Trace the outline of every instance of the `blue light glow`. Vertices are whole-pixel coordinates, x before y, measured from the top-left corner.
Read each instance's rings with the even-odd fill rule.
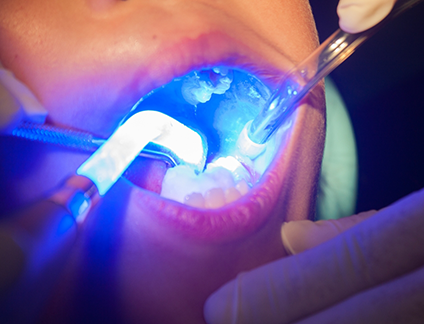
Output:
[[[162,112],[202,134],[207,142],[208,150],[208,163],[219,156],[232,156],[236,150],[237,140],[246,123],[258,115],[270,95],[270,90],[259,79],[243,71],[233,70],[223,67],[213,67],[215,68],[192,72],[184,76],[176,78],[169,83],[153,91],[144,97],[134,108],[133,113],[146,110],[154,110]]]

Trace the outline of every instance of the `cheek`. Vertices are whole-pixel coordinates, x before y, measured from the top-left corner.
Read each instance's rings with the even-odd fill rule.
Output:
[[[133,91],[123,88],[124,83],[122,79],[124,73],[120,71],[113,72],[109,70],[102,73],[96,73],[92,75],[83,76],[67,75],[61,80],[55,79],[55,82],[47,82],[54,85],[47,91],[43,91],[42,101],[49,113],[49,121],[54,124],[61,124],[73,127],[77,129],[87,129],[100,136],[106,137],[115,129],[122,116],[129,111],[133,103],[138,99],[136,96],[137,91]]]
[[[282,168],[286,167],[286,174],[291,174],[283,181],[280,198],[278,201],[279,205],[275,210],[285,215],[285,221],[300,220],[306,218],[313,219],[315,215],[315,204],[318,180],[320,172],[325,139],[326,116],[323,83],[320,83],[304,98],[303,103],[297,110],[297,117],[304,124],[298,127],[296,132],[292,135],[295,139],[290,142],[298,144],[287,147],[291,161],[278,161]]]

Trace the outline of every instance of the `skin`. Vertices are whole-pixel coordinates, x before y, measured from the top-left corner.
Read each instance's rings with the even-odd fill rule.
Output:
[[[200,323],[204,321],[202,311],[205,300],[212,292],[239,273],[285,256],[280,237],[280,226],[283,221],[312,218],[315,210],[316,184],[321,162],[325,129],[323,88],[320,84],[300,105],[293,117],[294,125],[284,140],[276,157],[258,185],[241,199],[218,210],[199,210],[160,198],[156,192],[165,168],[160,162],[142,161],[144,181],[140,189],[122,178],[89,216],[60,281],[41,316],[45,322],[120,321],[151,323],[165,322]],[[271,87],[275,86],[280,75],[309,54],[317,45],[316,32],[308,3],[304,1],[261,1],[256,3],[239,0],[225,1],[140,1],[80,0],[69,2],[57,0],[18,1],[4,0],[0,2],[0,44],[0,61],[30,88],[48,110],[50,123],[86,130],[101,136],[108,136],[136,101],[151,90],[193,69],[220,65],[241,68],[256,75]],[[88,155],[44,145],[1,138],[2,160],[2,192],[9,192],[2,203],[10,210],[44,196],[82,163]]]

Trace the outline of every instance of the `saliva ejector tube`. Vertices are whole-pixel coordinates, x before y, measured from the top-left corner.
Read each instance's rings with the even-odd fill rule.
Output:
[[[365,31],[355,34],[349,34],[339,29],[335,32],[326,40],[309,56],[302,62],[284,76],[279,86],[270,97],[257,117],[247,124],[240,135],[237,143],[240,153],[253,159],[262,153],[268,140],[283,124],[286,119],[294,110],[297,104],[317,83],[331,72],[349,57],[355,50],[360,45],[368,39],[388,22],[406,10],[421,2],[423,0],[408,0],[404,1],[398,1],[391,12],[385,19],[375,26]]]

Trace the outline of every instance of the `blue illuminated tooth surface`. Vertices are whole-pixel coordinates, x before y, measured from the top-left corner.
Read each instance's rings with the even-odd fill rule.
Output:
[[[190,104],[195,106],[200,103],[204,103],[208,102],[211,98],[213,94],[223,94],[231,87],[232,78],[229,74],[228,69],[224,75],[215,72],[216,77],[212,80],[209,72],[199,72],[195,71],[184,77],[183,82],[181,89],[182,94],[185,100]]]
[[[215,74],[221,74],[219,75],[226,76],[228,74],[229,70],[229,68],[225,67],[216,67],[212,68],[213,72],[217,73]]]

